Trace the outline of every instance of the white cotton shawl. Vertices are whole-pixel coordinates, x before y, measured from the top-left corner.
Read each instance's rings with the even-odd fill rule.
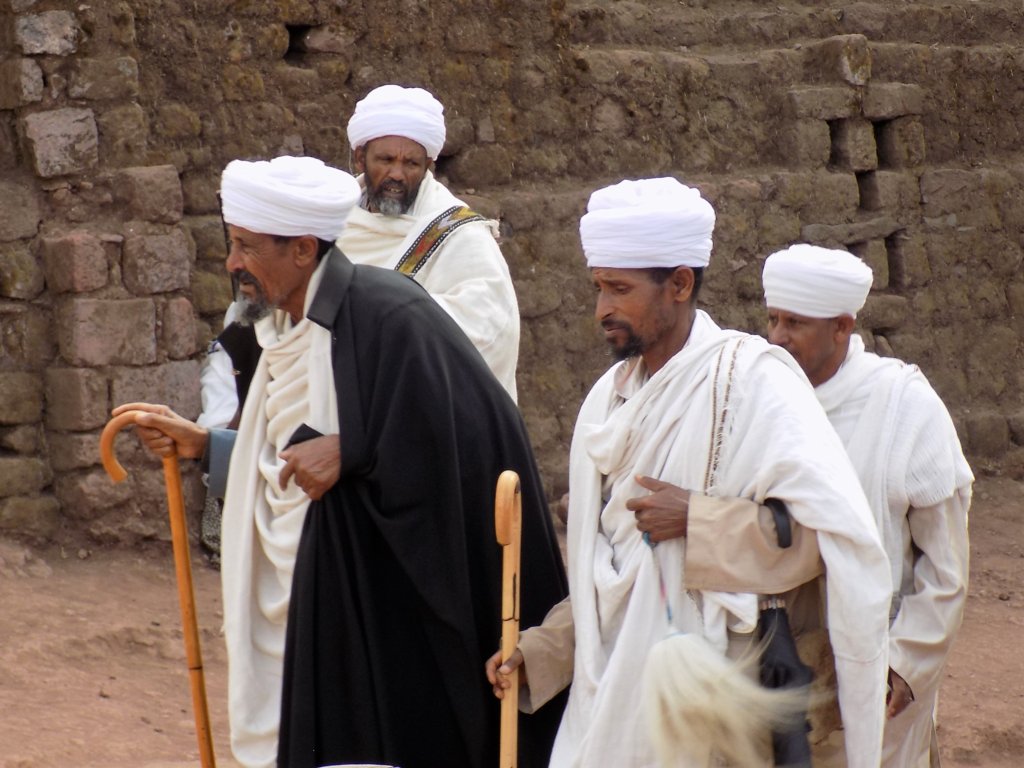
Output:
[[[284,490],[277,485],[282,464],[279,455],[296,429],[304,423],[324,434],[339,434],[336,394],[332,369],[330,331],[305,318],[293,326],[287,314],[279,310],[256,324],[257,337],[264,350],[248,393],[230,463],[222,527],[222,581],[229,668],[228,701],[232,750],[237,761],[247,768],[267,768],[276,765],[286,623],[296,552],[310,498],[292,481]],[[316,270],[308,286],[304,311],[308,309],[320,281],[325,260]]]
[[[819,545],[827,570],[830,635],[836,658],[840,701],[848,742],[857,750],[848,763],[857,768],[878,765],[883,722],[887,616],[890,590],[887,562],[859,484],[805,377],[787,354],[758,338],[719,329],[704,312],[699,312],[685,347],[625,401],[616,392],[616,380],[624,366],[613,367],[592,389],[579,414],[570,457],[569,575],[576,643],[573,685],[551,760],[555,768],[613,765],[637,768],[656,765],[640,710],[640,675],[648,648],[665,636],[667,627],[654,555],[667,586],[678,630],[708,633],[698,600],[707,608],[708,596],[686,592],[682,543],[670,541],[659,544],[652,555],[635,528],[635,516],[624,507],[626,499],[647,494],[633,479],[641,473],[690,489],[704,489],[715,442],[712,437],[713,416],[731,382],[730,411],[723,416],[717,478],[707,494],[761,500],[771,496],[785,500],[798,523],[818,530]],[[734,377],[714,374],[724,349],[722,372],[730,369],[735,349]],[[611,492],[606,502],[602,497],[603,486]]]
[[[519,349],[520,323],[518,304],[508,267],[496,242],[496,222],[471,222],[463,225],[446,239],[415,278],[455,321],[472,342],[507,392],[516,400],[516,369]],[[415,201],[407,214],[391,217],[356,207],[350,215],[346,229],[336,244],[355,263],[393,269],[426,227],[441,212],[464,203],[427,172],[421,184]],[[365,186],[364,175],[357,180]]]
[[[918,367],[866,352],[861,336],[853,335],[845,361],[835,375],[815,389],[815,393],[843,441],[872,509],[890,562],[894,590],[893,613],[898,607],[900,586],[912,578],[912,561],[907,556],[910,546],[910,534],[905,514],[911,506],[922,508],[951,497],[961,489],[969,489],[974,477],[962,453],[955,429],[944,408]],[[932,437],[928,441],[920,438],[925,432]]]

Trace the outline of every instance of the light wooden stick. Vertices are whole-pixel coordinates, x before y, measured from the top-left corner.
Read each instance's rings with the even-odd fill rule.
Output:
[[[188,538],[179,465],[176,454],[162,459],[167,494],[172,541],[189,676],[201,763],[202,768],[215,768],[215,762],[196,614]],[[124,427],[135,422],[142,411],[127,411],[112,419],[103,430],[100,441],[100,452],[104,468],[115,483],[121,483],[127,476],[126,471],[117,460],[113,448],[115,436]]]
[[[519,572],[521,543],[521,491],[518,473],[507,469],[500,476],[497,484],[495,506],[495,528],[497,541],[503,548],[502,611],[501,660],[503,664],[517,648],[519,630],[520,590]],[[517,668],[512,674],[512,684],[501,701],[500,755],[499,768],[517,768],[517,744],[519,672]]]

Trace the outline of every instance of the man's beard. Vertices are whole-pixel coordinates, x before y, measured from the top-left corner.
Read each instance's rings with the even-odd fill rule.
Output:
[[[235,300],[239,308],[239,314],[236,320],[242,325],[251,325],[268,316],[276,309],[276,305],[271,303],[254,275],[248,271],[240,269],[231,274],[232,282],[235,288]],[[243,283],[249,285],[254,289],[255,295],[251,297],[240,292],[237,287]]]
[[[616,323],[610,327],[618,328],[626,333],[626,339],[622,344],[617,345],[610,341],[608,342],[610,347],[609,354],[618,361],[622,361],[638,356],[642,354],[646,346],[645,342],[635,332],[630,324]]]
[[[395,217],[405,214],[412,206],[418,192],[419,184],[412,190],[403,182],[390,179],[385,179],[374,188],[368,188],[367,195],[368,208],[376,211],[385,216]],[[402,194],[399,198],[388,196],[386,192],[398,192]]]

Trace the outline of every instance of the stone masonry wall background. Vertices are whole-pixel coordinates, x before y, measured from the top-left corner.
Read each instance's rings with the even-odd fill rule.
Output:
[[[0,0],[0,532],[65,546],[126,545],[167,537],[160,466],[126,436],[117,441],[130,480],[114,487],[99,465],[98,437],[113,405],[136,399],[165,402],[187,417],[198,415],[201,356],[231,298],[216,194],[220,172],[228,160],[305,153],[348,168],[345,123],[356,101],[374,86],[390,81],[431,88],[445,104],[449,138],[436,172],[476,208],[501,220],[504,252],[516,283],[523,319],[519,397],[552,500],[565,490],[569,438],[580,400],[608,362],[592,318],[592,297],[576,230],[590,190],[626,178],[671,174],[701,189],[718,210],[715,251],[702,304],[723,324],[761,331],[760,267],[766,254],[797,240],[848,247],[875,267],[876,283],[860,324],[870,348],[919,363],[951,408],[976,471],[1024,473],[1024,382],[1021,377],[1024,220],[1024,42],[1024,9],[1019,2],[781,2],[670,1],[352,0],[119,0],[90,4],[48,0]],[[197,511],[203,494],[198,473],[190,461],[184,471],[189,508]]]

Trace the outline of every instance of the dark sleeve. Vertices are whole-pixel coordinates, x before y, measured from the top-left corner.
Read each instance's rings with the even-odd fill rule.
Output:
[[[206,453],[204,457],[204,469],[208,474],[208,495],[218,498],[223,498],[225,494],[229,464],[231,455],[237,434],[236,430],[222,429],[210,429]]]

